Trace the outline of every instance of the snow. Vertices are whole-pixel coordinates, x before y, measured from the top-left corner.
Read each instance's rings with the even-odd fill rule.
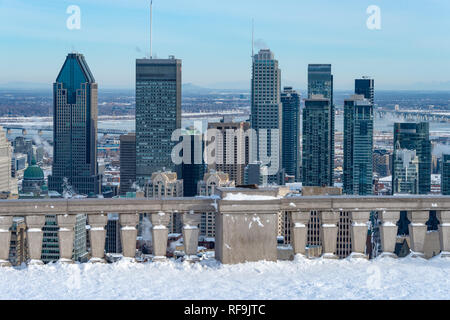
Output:
[[[121,230],[126,231],[135,230],[137,229],[133,226],[124,226],[126,227],[122,227]]]
[[[17,268],[0,268],[0,299],[187,299],[200,300],[223,299],[405,299],[448,299],[450,295],[450,260],[437,257],[430,260],[409,257],[398,259],[385,258],[368,261],[363,259],[327,260],[323,259],[309,260],[297,257],[295,261],[262,262],[233,265],[222,265],[213,259],[191,264],[172,260],[162,263],[134,263],[122,260],[113,264],[77,264],[71,265],[55,264]]]
[[[242,193],[239,193],[235,194],[227,194],[226,197],[223,198],[223,200],[232,201],[257,201],[274,200],[279,199],[279,198],[271,196],[253,195],[247,195]]]

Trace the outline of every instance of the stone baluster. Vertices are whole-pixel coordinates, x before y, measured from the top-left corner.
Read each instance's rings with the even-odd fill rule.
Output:
[[[126,258],[130,258],[135,260],[136,252],[136,246],[137,230],[136,226],[138,225],[139,221],[139,215],[136,213],[132,214],[120,214],[121,235],[122,247],[123,256]]]
[[[351,258],[362,258],[369,259],[365,252],[368,230],[368,223],[370,216],[370,211],[355,211],[351,213],[351,221],[352,219],[351,231],[352,251]]]
[[[381,221],[380,232],[382,251],[383,251],[381,256],[386,256],[395,258],[397,257],[394,252],[395,250],[396,241],[398,229],[397,223],[400,218],[400,211],[384,211],[380,213]]]
[[[71,215],[65,214],[63,215],[57,215],[57,222],[59,227],[58,234],[60,257],[59,262],[64,263],[73,263],[72,257],[73,255],[73,251],[75,232],[74,230],[76,222],[76,215]]]
[[[89,262],[94,263],[106,263],[105,256],[105,249],[106,231],[105,226],[107,225],[108,219],[107,214],[88,214],[88,222],[90,226],[89,233],[91,249],[91,258]]]
[[[11,234],[10,227],[12,226],[13,218],[12,216],[0,216],[0,267],[6,267],[11,266],[11,264],[9,260],[9,254],[10,248]]]
[[[29,252],[30,259],[28,264],[33,265],[42,265],[43,263],[41,259],[42,253],[43,232],[42,229],[45,224],[45,215],[40,215],[38,216],[25,216],[25,220],[27,227],[27,240]]]
[[[427,230],[426,222],[429,220],[429,211],[410,211],[407,215],[411,223],[410,223],[408,227],[409,231],[411,251],[411,257],[420,257],[424,258],[425,256],[424,251],[424,247]]]
[[[338,225],[340,213],[338,212],[330,212],[324,211],[326,212],[320,212],[320,216],[321,222],[320,230],[322,242],[322,257],[328,259],[338,259],[338,257],[335,253],[337,248],[337,241]]]
[[[183,230],[182,228],[185,255],[184,260],[187,261],[194,262],[199,260],[198,255],[197,257],[198,246],[199,230],[198,226],[201,221],[201,214],[196,214],[192,212],[187,213],[185,211],[182,215]]]
[[[308,229],[308,225],[310,221],[311,215],[311,211],[303,211],[301,212],[291,212],[290,216],[291,218],[291,242],[295,255],[299,254],[305,256],[306,254],[307,237]]]
[[[170,222],[170,214],[162,212],[154,213],[150,215],[152,226],[152,237],[153,257],[153,261],[164,261],[166,260],[168,236],[168,226]]]
[[[441,253],[440,256],[443,257],[450,257],[450,211],[441,211],[439,212],[438,213],[438,218],[440,222],[439,228],[440,240]]]

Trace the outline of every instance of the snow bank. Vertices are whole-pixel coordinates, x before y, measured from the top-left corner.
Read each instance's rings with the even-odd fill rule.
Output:
[[[255,195],[247,195],[242,193],[238,193],[236,194],[227,194],[223,199],[223,200],[234,201],[261,201],[272,200],[281,199],[273,196]]]
[[[234,265],[222,265],[214,260],[204,260],[199,263],[193,264],[172,261],[165,263],[147,263],[143,264],[121,261],[114,264],[90,264],[31,266],[17,269],[9,268],[0,268],[0,299],[189,299],[198,300],[221,299],[418,299],[450,299],[450,260],[437,257],[428,261],[414,258],[393,259],[387,258],[372,261],[358,260],[342,260],[332,261],[320,259],[314,260],[298,259],[292,262],[263,262]]]

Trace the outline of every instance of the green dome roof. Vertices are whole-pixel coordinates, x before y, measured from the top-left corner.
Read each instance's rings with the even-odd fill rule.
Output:
[[[44,174],[43,170],[38,166],[39,165],[33,164],[26,169],[24,173],[24,180],[44,180]]]

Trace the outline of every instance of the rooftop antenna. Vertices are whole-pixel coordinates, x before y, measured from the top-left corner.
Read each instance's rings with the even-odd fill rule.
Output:
[[[252,60],[254,56],[254,20],[252,17]]]
[[[152,59],[152,8],[153,0],[151,0],[150,7],[150,59]]]

